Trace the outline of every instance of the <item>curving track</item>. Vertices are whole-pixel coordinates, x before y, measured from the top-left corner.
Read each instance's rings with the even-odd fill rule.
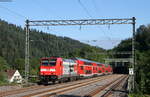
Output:
[[[114,89],[118,87],[119,87],[119,86],[123,81],[127,81],[128,76],[126,75],[127,76],[122,76],[112,81],[111,82],[99,87],[92,91],[87,95],[84,96],[87,97],[85,96],[91,97],[108,97],[112,94]]]

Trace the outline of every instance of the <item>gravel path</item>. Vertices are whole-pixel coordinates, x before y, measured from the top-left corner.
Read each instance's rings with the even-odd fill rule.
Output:
[[[15,89],[19,89],[23,87],[20,85],[15,85],[13,86],[0,86],[0,92],[13,90]]]

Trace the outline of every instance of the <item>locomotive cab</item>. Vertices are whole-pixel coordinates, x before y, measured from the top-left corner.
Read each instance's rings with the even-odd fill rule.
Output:
[[[48,58],[43,58],[41,59],[40,72],[40,80],[46,82],[47,84],[48,81],[52,81],[54,83],[57,79],[58,81],[58,76],[59,76],[61,72],[60,68],[61,70],[60,66],[61,68],[60,64],[61,66],[61,62],[60,58],[55,58],[52,57]]]

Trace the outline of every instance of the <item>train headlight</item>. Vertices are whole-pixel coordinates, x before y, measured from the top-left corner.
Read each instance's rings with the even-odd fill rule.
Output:
[[[47,69],[42,69],[39,71],[47,71]]]
[[[54,72],[55,71],[57,70],[55,69],[50,69],[50,71]]]

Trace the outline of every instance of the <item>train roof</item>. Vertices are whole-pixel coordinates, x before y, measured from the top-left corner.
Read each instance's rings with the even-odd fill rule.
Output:
[[[75,60],[71,59],[64,59],[63,57],[63,61],[66,62],[76,63]]]
[[[83,61],[89,63],[104,64],[104,63],[97,62],[86,59],[75,57],[76,58],[67,59],[63,58],[62,57],[63,61],[67,62],[71,62],[75,63],[75,60],[78,60]],[[60,57],[52,56],[54,57],[44,57],[40,59],[44,59],[57,58],[62,58]],[[106,64],[105,63],[105,65],[106,65]]]
[[[86,62],[99,64],[104,64],[102,63],[101,63],[89,60],[80,58],[75,57],[77,58],[74,59],[79,60]]]

